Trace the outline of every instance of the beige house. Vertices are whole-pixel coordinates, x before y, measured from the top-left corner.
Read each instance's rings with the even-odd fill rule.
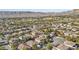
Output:
[[[74,47],[75,43],[70,41],[65,41],[64,44],[66,46],[74,48],[73,45]]]
[[[18,49],[20,50],[24,50],[32,48],[24,43],[21,44],[19,44]]]
[[[31,40],[30,40],[26,42],[27,45],[31,47],[33,46],[34,43],[35,45],[35,41]]]

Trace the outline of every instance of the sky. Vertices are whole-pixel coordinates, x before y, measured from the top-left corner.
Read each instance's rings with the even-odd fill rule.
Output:
[[[72,9],[0,9],[0,11],[26,11],[39,12],[59,12],[70,11]]]

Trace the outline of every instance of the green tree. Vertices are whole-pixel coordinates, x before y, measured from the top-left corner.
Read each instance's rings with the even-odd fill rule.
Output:
[[[37,50],[38,49],[36,44],[33,44],[32,48],[33,50]]]
[[[0,45],[0,50],[6,50],[5,47],[1,46]]]
[[[54,46],[50,43],[47,44],[47,49],[51,50],[53,47]]]
[[[17,47],[19,46],[17,46],[13,44],[12,43],[11,47],[13,50],[17,50]]]

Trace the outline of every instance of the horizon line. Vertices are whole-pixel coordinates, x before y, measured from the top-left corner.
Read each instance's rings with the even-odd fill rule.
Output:
[[[0,9],[0,11],[21,11],[34,12],[60,12],[71,11],[73,9]]]

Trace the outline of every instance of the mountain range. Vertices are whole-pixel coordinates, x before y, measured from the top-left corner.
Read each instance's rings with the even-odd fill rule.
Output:
[[[0,18],[15,18],[20,17],[18,18],[22,17],[20,18],[25,17],[38,17],[51,16],[78,16],[79,14],[79,9],[74,9],[70,11],[60,12],[37,12],[25,11],[0,11]]]

